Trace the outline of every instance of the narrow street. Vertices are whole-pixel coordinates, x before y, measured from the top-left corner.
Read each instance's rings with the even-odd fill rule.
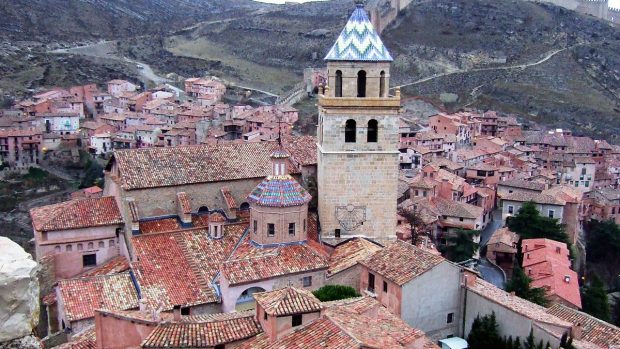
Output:
[[[499,288],[503,289],[505,284],[505,275],[501,269],[487,260],[485,256],[481,256],[478,268],[484,280],[491,283]],[[501,211],[502,210],[498,209],[493,212],[493,220],[482,231],[480,238],[480,249],[482,249],[488,242],[494,232],[502,226]]]

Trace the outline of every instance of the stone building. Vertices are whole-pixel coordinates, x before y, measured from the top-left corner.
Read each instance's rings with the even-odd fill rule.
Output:
[[[390,64],[393,60],[371,23],[362,5],[358,3],[357,7],[340,35],[326,57],[328,73],[328,85],[319,96],[318,149],[318,165],[319,214],[323,237],[332,237],[362,235],[367,237],[386,238],[395,235],[398,173],[399,163],[399,123],[400,93],[397,89],[395,97],[389,95]]]

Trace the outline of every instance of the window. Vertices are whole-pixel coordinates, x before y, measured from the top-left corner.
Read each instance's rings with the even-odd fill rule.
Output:
[[[586,167],[582,168],[581,172],[581,176],[587,175],[586,174],[586,168],[584,168]]]
[[[109,240],[109,247],[114,247],[115,245],[115,240]]]
[[[374,292],[375,288],[375,278],[374,274],[370,273],[368,273],[368,291],[373,292]]]
[[[424,190],[423,193],[423,197],[426,197],[427,195],[427,191]]]
[[[83,249],[83,244],[79,243],[77,245],[77,251],[82,251]]]
[[[335,238],[340,238],[341,234],[341,230],[339,229],[335,229]]]
[[[307,227],[306,223],[306,219],[304,219],[303,222],[303,231],[306,232]]]
[[[448,324],[453,323],[454,317],[454,313],[448,313],[447,316],[447,322]]]
[[[514,212],[514,206],[510,205],[508,207],[508,212],[509,214],[513,214]]]
[[[385,97],[386,78],[385,73],[384,71],[381,71],[380,76],[380,91],[379,96],[381,97]]]
[[[96,266],[96,254],[88,254],[82,256],[83,262],[83,267]]]
[[[585,182],[584,186],[587,187],[589,187],[589,181],[585,181]]]
[[[93,242],[89,242],[88,245],[88,249],[91,250],[94,248],[94,244]]]
[[[266,320],[268,319],[268,315],[263,309],[264,315],[263,317],[265,321]]]
[[[555,213],[554,210],[548,210],[548,217],[550,218],[554,218]]]
[[[66,245],[66,252],[72,252],[72,245]]]
[[[290,236],[294,236],[295,234],[295,227],[296,229],[295,225],[297,224],[293,223],[289,223],[288,228],[289,237]]]
[[[273,224],[269,223],[268,226],[268,236],[274,236],[275,234],[275,224]]]
[[[419,192],[416,188],[415,192],[415,196],[419,196]]]
[[[103,241],[99,241],[98,244],[98,248],[104,248],[105,246],[104,247],[104,243]]]
[[[303,277],[302,280],[303,287],[308,287],[312,286],[312,276],[306,276],[308,277]]]
[[[386,281],[383,281],[383,292],[386,293],[388,292],[388,285]]]
[[[356,121],[351,119],[350,119],[346,121],[345,128],[345,143],[355,143],[356,141]]]
[[[378,124],[377,120],[373,119],[368,122],[367,135],[367,142],[377,142],[378,136]]]
[[[339,70],[336,71],[335,86],[335,96],[338,97],[342,97],[342,72]]]
[[[188,307],[181,307],[181,310],[180,308],[181,315],[189,316],[190,314],[190,308]]]
[[[225,344],[219,344],[215,346],[214,349],[225,349]]]
[[[302,323],[302,314],[296,314],[292,316],[292,327],[300,326]]]
[[[358,89],[357,97],[366,97],[366,73],[363,69],[358,72],[357,81],[357,91]]]
[[[55,246],[55,252],[57,253],[61,252],[61,247],[59,246]]]
[[[253,223],[253,231],[255,235],[257,232],[258,227],[258,223],[257,220],[254,220]]]
[[[459,217],[459,221],[462,221],[460,222],[464,221],[464,218],[463,217]]]

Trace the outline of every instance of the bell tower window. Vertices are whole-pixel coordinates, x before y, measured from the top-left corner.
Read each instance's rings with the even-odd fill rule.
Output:
[[[346,121],[345,128],[345,143],[355,143],[356,141],[356,121],[352,119],[350,119]]]
[[[385,78],[385,71],[381,71],[380,76],[380,89],[379,96],[381,97],[385,97],[385,87],[386,83]]]
[[[338,70],[336,71],[335,84],[335,97],[342,97],[342,71]]]
[[[358,93],[357,97],[366,97],[366,73],[363,69],[358,72],[357,81],[357,87]]]
[[[367,142],[377,142],[378,136],[378,124],[377,120],[373,119],[368,122],[367,133]]]

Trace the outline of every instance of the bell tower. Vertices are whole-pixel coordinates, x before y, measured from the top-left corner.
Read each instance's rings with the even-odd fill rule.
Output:
[[[363,236],[381,239],[395,237],[398,170],[398,136],[400,100],[400,92],[397,88],[393,96],[389,94],[390,66],[393,60],[371,23],[361,1],[357,0],[355,10],[335,43],[325,58],[328,70],[328,85],[321,89],[318,102],[319,118],[317,134],[318,146],[318,169],[319,215],[323,237]]]

